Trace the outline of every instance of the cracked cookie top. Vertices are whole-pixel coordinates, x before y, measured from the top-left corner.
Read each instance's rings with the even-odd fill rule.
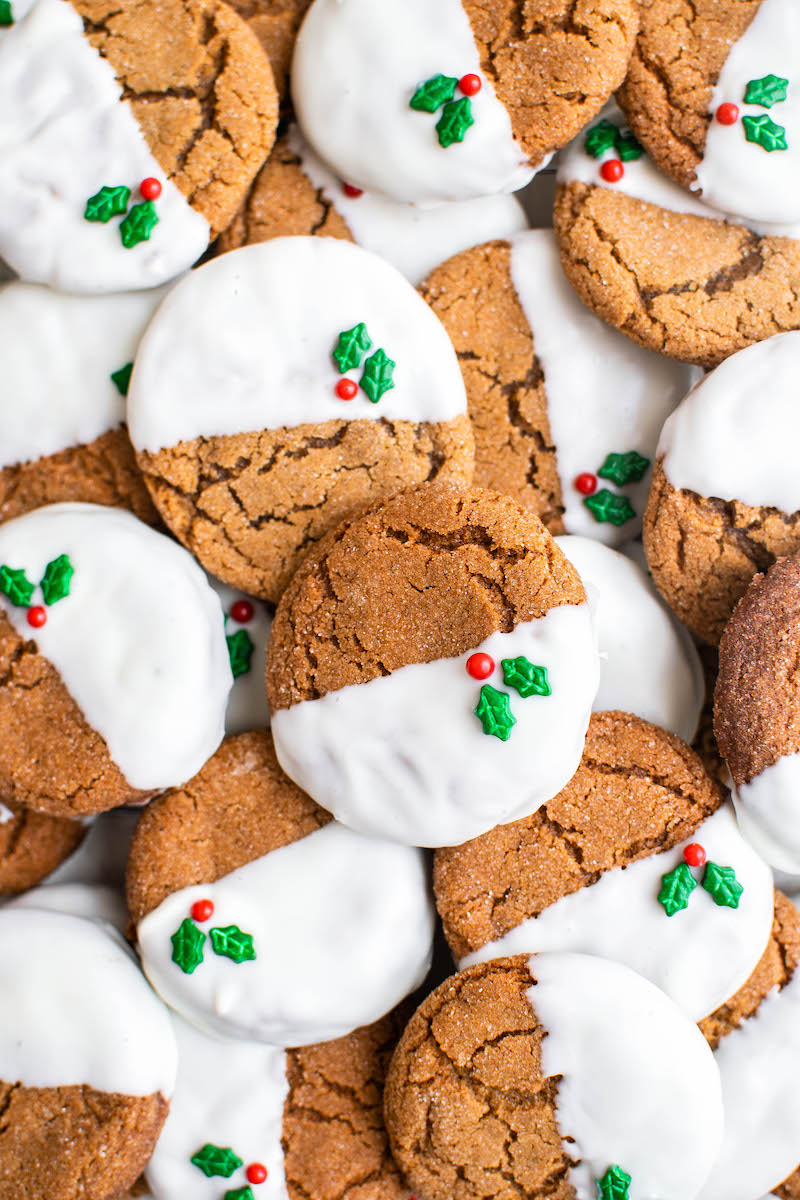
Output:
[[[417,1010],[395,1050],[387,1079],[385,1110],[392,1150],[411,1187],[427,1200],[484,1200],[488,1197],[588,1199],[624,1172],[631,1200],[661,1195],[694,1195],[711,1168],[722,1137],[720,1086],[712,1054],[699,1031],[660,990],[626,967],[586,955],[553,953],[499,959],[469,968],[443,983]]]
[[[346,182],[408,203],[436,203],[516,190],[599,109],[624,77],[638,22],[637,6],[630,0],[573,0],[528,4],[518,0],[442,0],[433,6],[426,0],[352,0],[344,6],[335,0],[314,0],[297,38],[292,70],[292,96],[301,127],[319,156]]]
[[[4,804],[0,801],[0,896],[9,896],[23,892],[39,883],[75,851],[83,840],[86,831],[82,825],[75,821],[35,813],[17,804]]]

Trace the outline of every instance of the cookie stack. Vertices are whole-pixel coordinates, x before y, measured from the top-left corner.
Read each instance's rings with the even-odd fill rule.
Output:
[[[0,432],[0,1200],[753,1200],[800,1197],[800,911],[800,809],[796,800],[800,737],[800,492],[795,482],[800,336],[800,19],[795,0],[530,0],[0,0],[0,254],[14,277],[0,288],[0,348],[7,381]]]

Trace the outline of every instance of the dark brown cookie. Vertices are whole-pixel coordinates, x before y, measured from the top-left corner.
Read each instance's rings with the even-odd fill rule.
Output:
[[[0,804],[0,896],[16,895],[39,883],[75,851],[87,832],[81,823],[35,813],[16,804]]]

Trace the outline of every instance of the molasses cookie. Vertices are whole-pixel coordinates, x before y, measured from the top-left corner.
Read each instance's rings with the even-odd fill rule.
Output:
[[[345,181],[403,202],[428,204],[512,191],[524,186],[540,166],[598,112],[624,77],[638,24],[638,6],[631,0],[599,0],[582,6],[579,14],[565,1],[525,6],[517,0],[440,0],[434,7],[426,0],[314,0],[298,33],[292,68],[292,95],[301,128],[317,153]]]
[[[220,599],[225,617],[226,638],[234,681],[229,697],[225,719],[225,732],[231,734],[261,729],[269,726],[269,714],[264,679],[266,650],[271,624],[271,616],[264,602],[248,596],[210,577],[209,582]]]
[[[430,964],[434,917],[422,852],[358,835],[341,826],[282,774],[268,733],[248,733],[229,738],[192,781],[153,802],[144,812],[132,845],[127,876],[127,895],[145,971],[156,989],[175,1010],[206,1032],[287,1046],[332,1040],[383,1016],[422,982]],[[297,904],[286,904],[290,894],[297,895]]]
[[[0,526],[0,728],[0,795],[50,815],[76,817],[144,799],[191,776],[219,745],[232,678],[220,604],[198,566],[183,549],[121,510],[81,504],[61,504],[43,508]]]
[[[231,0],[231,6],[245,20],[256,35],[270,62],[277,91],[282,105],[288,106],[289,72],[297,31],[312,0]]]
[[[532,230],[463,252],[434,270],[420,290],[444,325],[459,355],[476,443],[476,484],[511,495],[541,518],[552,533],[577,533],[617,545],[638,535],[650,480],[650,464],[662,425],[689,385],[687,368],[637,348],[587,311],[563,276],[556,243],[550,230]]]
[[[86,832],[84,826],[76,821],[39,814],[13,803],[0,803],[0,897],[14,895],[34,886],[51,873],[75,851],[82,841]]]
[[[535,810],[564,786],[578,765],[599,673],[592,619],[580,578],[536,517],[510,498],[481,490],[427,484],[398,495],[343,523],[308,554],[278,606],[268,649],[267,684],[277,756],[287,773],[323,806],[351,828],[415,845],[452,845]]]
[[[503,194],[425,208],[395,202],[377,193],[364,192],[338,179],[309,147],[296,125],[291,126],[285,139],[281,139],[254,182],[239,213],[216,245],[220,252],[281,236],[314,234],[348,239],[388,260],[416,285],[445,257],[491,239],[508,237],[527,228],[528,222],[520,203],[510,195]]]
[[[758,571],[766,571],[779,558],[800,550],[800,489],[797,485],[796,448],[800,434],[796,384],[800,369],[800,331],[775,336],[732,356],[699,383],[667,421],[658,444],[656,469],[645,518],[644,543],[653,579],[672,610],[697,636],[717,644],[735,606]]]
[[[407,485],[433,479],[469,482],[473,469],[473,445],[458,362],[444,328],[410,285],[391,265],[351,244],[331,238],[297,237],[277,239],[221,256],[192,273],[169,294],[143,340],[131,382],[128,407],[129,432],[154,502],[168,526],[212,574],[249,594],[276,602],[307,548],[356,507]]]
[[[219,0],[74,0],[12,0],[0,32],[0,110],[5,115],[0,154],[0,254],[24,280],[48,284],[66,291],[94,293],[148,288],[162,283],[190,267],[231,220],[273,143],[277,119],[277,97],[269,63],[253,32],[229,6]]]
[[[657,1196],[696,1197],[713,1163],[723,1134],[719,1077],[710,1050],[696,1026],[654,985],[620,964],[577,953],[509,957],[471,967],[446,981],[420,1006],[400,1040],[387,1075],[385,1110],[392,1151],[410,1185],[423,1200],[475,1200],[519,1194],[535,1200],[627,1196],[634,1200]]]

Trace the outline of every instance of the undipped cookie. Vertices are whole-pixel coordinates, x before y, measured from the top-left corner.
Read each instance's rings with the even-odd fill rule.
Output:
[[[51,873],[75,851],[85,836],[85,829],[79,822],[36,813],[19,805],[0,802],[0,897],[14,895],[34,886]]]
[[[269,58],[280,102],[288,106],[289,74],[297,31],[312,0],[230,0],[231,6],[249,24]]]

